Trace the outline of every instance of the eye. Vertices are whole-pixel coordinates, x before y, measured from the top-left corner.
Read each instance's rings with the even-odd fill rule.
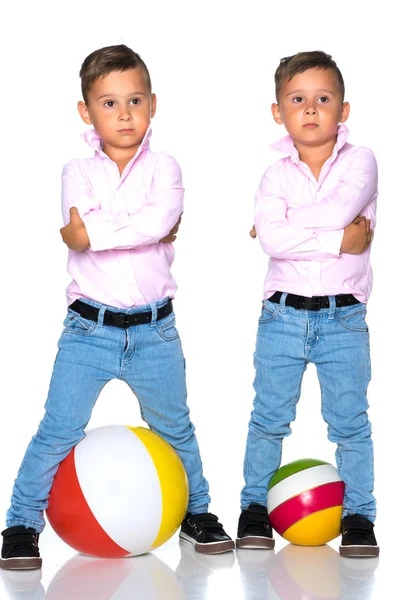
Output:
[[[302,97],[296,96],[298,97],[293,97],[293,102],[296,103],[301,103],[303,99]]]
[[[329,98],[327,96],[323,96],[319,98],[319,102],[322,103],[327,103],[329,102]]]
[[[131,104],[135,105],[139,105],[140,103],[140,99],[138,98],[132,98],[130,102],[131,102]]]
[[[104,103],[104,106],[108,108],[111,108],[115,106],[115,102],[110,100]]]

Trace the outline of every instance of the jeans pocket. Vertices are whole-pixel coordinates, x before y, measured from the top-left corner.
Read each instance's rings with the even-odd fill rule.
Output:
[[[275,319],[279,311],[280,306],[271,302],[268,300],[264,300],[262,304],[262,310],[261,315],[259,319],[259,324],[263,324],[268,323]]]
[[[165,318],[156,322],[156,329],[161,338],[166,341],[171,341],[175,340],[179,338],[179,334],[175,324],[175,316],[173,312]]]
[[[356,305],[345,311],[336,311],[336,318],[339,324],[345,329],[353,332],[366,333],[368,332],[368,326],[365,319],[366,315],[366,309],[365,305]]]
[[[96,329],[97,322],[84,318],[77,313],[73,311],[69,311],[63,323],[64,327],[63,333],[85,336],[89,335]]]

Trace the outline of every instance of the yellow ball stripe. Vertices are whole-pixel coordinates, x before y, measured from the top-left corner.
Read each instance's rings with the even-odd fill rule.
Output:
[[[340,533],[342,506],[336,506],[313,513],[288,528],[282,535],[283,538],[295,544],[303,546],[316,546],[325,544],[337,537]]]
[[[188,482],[186,473],[180,458],[170,445],[162,438],[150,430],[142,427],[128,427],[143,443],[151,456],[157,472],[160,484],[162,499],[162,516],[159,530],[157,536],[150,549],[154,549],[166,542],[176,531],[180,525],[185,515],[187,509],[189,493]]]

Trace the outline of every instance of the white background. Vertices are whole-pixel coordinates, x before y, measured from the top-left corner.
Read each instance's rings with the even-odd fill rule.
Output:
[[[101,2],[71,0],[67,2],[20,2],[3,7],[1,29],[1,236],[1,349],[0,454],[1,458],[0,515],[7,509],[13,481],[26,447],[41,418],[65,310],[66,248],[61,242],[60,178],[62,167],[70,158],[89,155],[79,135],[85,128],[75,108],[80,96],[79,67],[93,49],[123,42],[139,53],[147,63],[158,99],[158,111],[153,123],[152,148],[172,153],[182,166],[186,191],[184,216],[176,247],[173,271],[179,286],[175,308],[186,359],[189,402],[212,495],[211,510],[219,515],[233,537],[239,510],[243,454],[253,396],[253,353],[267,259],[258,243],[249,238],[255,191],[264,169],[277,157],[267,146],[286,132],[273,122],[269,107],[274,100],[273,74],[281,57],[305,50],[321,49],[333,55],[343,75],[352,112],[348,121],[352,143],[372,147],[377,157],[380,171],[378,225],[373,243],[374,290],[368,306],[373,378],[368,392],[376,455],[377,537],[382,549],[381,564],[375,575],[377,599],[394,571],[398,532],[397,474],[399,425],[398,360],[399,337],[398,304],[398,156],[399,130],[398,21],[391,0],[332,2],[181,1]],[[334,447],[326,440],[326,427],[320,415],[320,393],[314,367],[307,368],[293,434],[284,444],[283,463],[308,456],[334,462]],[[117,423],[140,424],[139,409],[126,384],[116,381],[107,385],[96,406],[89,426]]]

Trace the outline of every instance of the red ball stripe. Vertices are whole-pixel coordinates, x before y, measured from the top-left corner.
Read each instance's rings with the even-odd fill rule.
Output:
[[[281,504],[271,512],[270,517],[271,522],[275,530],[281,535],[290,527],[302,519],[315,512],[336,506],[340,506],[343,501],[344,483],[341,481],[330,483],[305,491],[294,497],[289,499]]]
[[[80,487],[75,467],[75,447],[61,464],[54,479],[49,499],[49,504],[47,510],[47,518],[54,529],[63,540],[72,547],[85,554],[102,558],[122,558],[130,553],[115,543],[102,528],[92,513],[87,503]]]

